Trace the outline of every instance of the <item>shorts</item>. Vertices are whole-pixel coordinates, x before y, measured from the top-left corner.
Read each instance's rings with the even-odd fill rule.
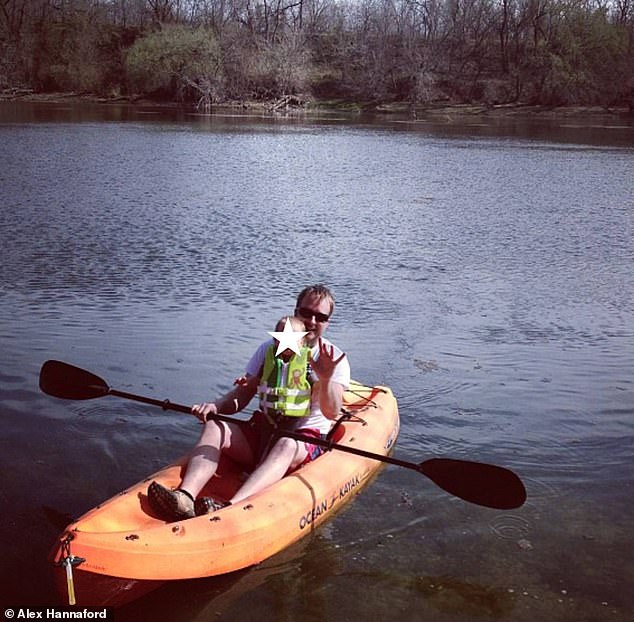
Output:
[[[252,451],[255,461],[255,465],[259,464],[268,452],[272,438],[274,428],[267,416],[260,411],[255,411],[250,420],[251,425],[244,427],[243,431]],[[304,447],[307,451],[307,455],[303,462],[294,469],[295,470],[313,461],[324,453],[324,449],[320,446],[308,442],[304,442]],[[317,438],[325,438],[317,428],[297,428],[296,432],[300,433],[306,436]],[[288,424],[294,424],[296,419],[288,417]],[[284,422],[278,423],[279,428],[284,429]]]

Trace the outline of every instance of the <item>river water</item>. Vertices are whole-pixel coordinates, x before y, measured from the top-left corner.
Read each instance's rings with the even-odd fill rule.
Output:
[[[391,386],[399,402],[403,428],[394,455],[415,462],[439,455],[511,467],[525,482],[529,498],[522,508],[508,512],[482,508],[450,497],[421,475],[390,466],[342,513],[313,536],[257,567],[228,577],[171,584],[118,612],[117,619],[198,620],[391,620],[626,621],[633,617],[634,343],[634,126],[618,119],[600,122],[441,119],[435,122],[331,116],[294,118],[227,115],[200,116],[149,109],[0,104],[0,340],[0,429],[2,569],[0,591],[5,606],[41,606],[55,603],[46,556],[60,530],[72,519],[187,451],[198,436],[196,420],[113,398],[87,402],[66,402],[43,395],[37,388],[38,369],[47,358],[66,360],[103,376],[112,387],[187,404],[210,398],[225,390],[278,317],[292,309],[296,293],[307,283],[326,282],[338,298],[328,335],[348,353],[355,379]]]

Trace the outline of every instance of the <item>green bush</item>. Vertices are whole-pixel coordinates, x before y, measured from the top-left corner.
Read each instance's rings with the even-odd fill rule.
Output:
[[[221,50],[213,33],[205,28],[192,29],[185,26],[175,25],[168,25],[137,40],[128,51],[125,64],[129,87],[132,92],[143,94],[160,94],[180,101],[206,98],[211,102],[223,96],[223,75]]]

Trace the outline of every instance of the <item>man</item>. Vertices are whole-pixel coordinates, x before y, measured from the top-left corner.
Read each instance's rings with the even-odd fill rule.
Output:
[[[208,498],[197,498],[203,488],[217,470],[220,456],[224,454],[253,472],[228,503],[236,503],[262,490],[280,479],[288,472],[316,458],[322,451],[314,445],[281,436],[261,457],[259,450],[261,428],[235,423],[220,422],[208,417],[214,414],[234,414],[246,407],[257,391],[266,350],[272,344],[269,340],[260,346],[247,365],[245,378],[229,392],[215,401],[193,406],[192,411],[204,424],[200,439],[191,454],[183,480],[178,490],[169,490],[154,482],[149,486],[148,497],[153,507],[168,519],[178,520],[217,510],[227,504]],[[309,435],[326,434],[341,410],[343,395],[350,381],[350,369],[346,354],[323,337],[334,308],[334,297],[328,288],[322,285],[307,286],[297,297],[295,315],[303,320],[306,329],[305,342],[311,349],[310,372],[312,385],[310,414],[290,423],[290,429]],[[270,438],[271,430],[263,432]]]

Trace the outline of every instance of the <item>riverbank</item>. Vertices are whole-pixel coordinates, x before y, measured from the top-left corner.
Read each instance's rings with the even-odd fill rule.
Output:
[[[267,101],[251,100],[224,102],[200,111],[207,112],[230,110],[260,111],[264,113],[281,114],[300,114],[314,112],[332,111],[341,113],[409,116],[413,119],[436,118],[448,119],[473,116],[508,117],[577,118],[588,117],[621,117],[634,118],[634,112],[625,107],[606,108],[599,106],[543,106],[524,103],[514,103],[493,105],[440,102],[413,106],[408,102],[375,102],[367,103],[342,100],[319,100],[290,96],[282,99]],[[191,105],[177,102],[158,101],[134,96],[104,97],[89,93],[65,92],[41,93],[26,89],[13,88],[0,91],[0,101],[19,101],[56,104],[72,102],[98,104],[124,104],[138,106],[156,106],[168,108],[192,107]]]

